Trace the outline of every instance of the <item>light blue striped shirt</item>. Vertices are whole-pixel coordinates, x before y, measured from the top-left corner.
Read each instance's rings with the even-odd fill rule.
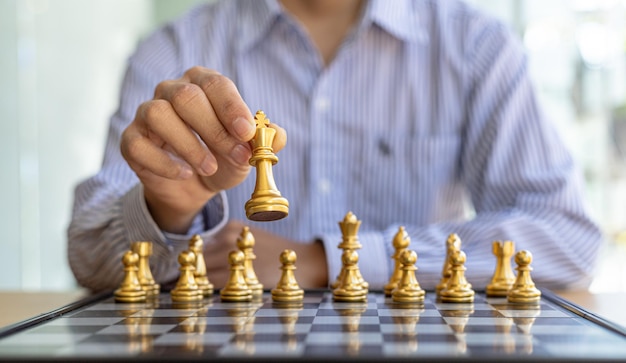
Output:
[[[288,142],[274,168],[275,184],[291,204],[288,218],[260,226],[294,240],[309,241],[319,237],[325,244],[331,281],[338,275],[341,264],[339,220],[350,210],[362,221],[360,231],[359,269],[373,289],[385,285],[392,270],[392,240],[399,227],[404,225],[412,240],[410,248],[418,252],[417,279],[424,288],[434,287],[441,277],[447,235],[457,232],[467,255],[467,279],[477,288],[484,288],[496,267],[491,245],[494,240],[513,240],[519,248],[533,252],[533,278],[540,287],[586,286],[590,282],[601,237],[598,227],[589,219],[582,197],[582,181],[578,170],[551,123],[540,112],[529,77],[522,46],[501,23],[457,1],[370,1],[356,29],[346,38],[334,60],[326,67],[304,30],[273,1],[233,0],[198,7],[144,40],[129,61],[117,113],[112,118],[102,171],[77,186],[72,223],[69,228],[69,261],[79,283],[95,289],[116,287],[122,277],[120,257],[133,240],[152,240],[155,244],[153,275],[162,282],[178,276],[176,254],[187,246],[188,237],[161,233],[146,209],[140,183],[119,152],[120,133],[131,121],[139,104],[152,98],[157,82],[177,78],[186,70],[197,65],[215,69],[233,80],[252,111],[260,109],[288,132]],[[190,233],[200,232],[207,241],[228,218],[246,220],[244,206],[254,188],[254,170],[245,182],[208,203],[204,220],[199,215]]]

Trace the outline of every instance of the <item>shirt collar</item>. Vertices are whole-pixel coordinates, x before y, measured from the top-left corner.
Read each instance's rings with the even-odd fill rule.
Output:
[[[402,40],[410,42],[427,42],[428,38],[424,29],[424,23],[416,9],[415,2],[410,0],[369,0],[359,27],[362,29],[375,24],[392,35]],[[240,40],[237,46],[240,51],[247,49],[265,37],[270,28],[279,18],[285,16],[282,8],[277,0],[245,0],[241,2],[242,9],[240,23]]]
[[[417,9],[418,2],[410,0],[406,0],[402,1],[396,0],[391,1],[387,0],[370,0],[367,7],[363,20],[366,22],[370,21],[397,38],[409,42],[428,42],[427,33],[425,29],[425,25],[420,13]]]
[[[266,36],[270,28],[277,20],[280,16],[284,16],[283,11],[279,3],[275,0],[245,0],[238,3],[241,7],[241,19],[236,19],[239,23],[239,41],[236,46],[240,52],[251,47]]]

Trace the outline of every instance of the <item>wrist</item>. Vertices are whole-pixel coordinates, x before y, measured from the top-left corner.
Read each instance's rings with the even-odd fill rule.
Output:
[[[156,197],[150,193],[144,190],[144,196],[147,208],[154,221],[161,230],[165,232],[177,234],[187,234],[195,218],[202,209],[205,203],[200,204],[196,202],[194,203],[188,203],[186,207],[182,208],[181,203],[171,204]]]
[[[328,273],[328,268],[325,249],[323,244],[320,240],[316,240],[309,244],[304,244],[303,247],[305,247],[301,252],[300,264],[305,268],[304,285],[306,287],[319,288],[323,288],[327,287],[329,282]]]

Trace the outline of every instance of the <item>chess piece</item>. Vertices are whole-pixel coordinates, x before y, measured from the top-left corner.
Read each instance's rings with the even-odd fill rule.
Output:
[[[299,286],[295,278],[294,271],[296,269],[295,264],[297,257],[295,252],[287,249],[282,252],[280,256],[281,267],[282,273],[276,288],[272,289],[271,293],[273,301],[278,302],[288,302],[286,303],[302,302],[304,294],[304,291]]]
[[[502,241],[494,241],[492,245],[492,251],[496,258],[496,267],[490,283],[486,287],[486,292],[487,296],[493,296],[506,297],[515,280],[515,276],[513,273],[510,260],[514,252],[514,243],[511,241],[500,242]]]
[[[273,152],[272,145],[276,132],[273,128],[269,127],[270,121],[263,112],[259,110],[255,115],[256,127],[256,135],[250,142],[252,146],[252,155],[249,162],[252,166],[256,167],[256,181],[255,188],[250,199],[246,202],[245,207],[247,217],[251,220],[256,221],[270,221],[282,219],[288,215],[289,203],[284,197],[282,197],[276,186],[272,171],[272,166],[278,162],[278,158]]]
[[[160,285],[156,283],[151,272],[149,264],[149,259],[152,254],[152,243],[148,241],[136,241],[131,244],[131,250],[138,254],[139,258],[138,265],[138,272],[137,272],[139,281],[142,287],[146,292],[147,298],[153,298],[159,295],[160,289]]]
[[[475,293],[472,289],[471,284],[466,280],[465,273],[466,268],[464,265],[466,261],[466,254],[461,250],[453,250],[450,256],[451,274],[446,287],[440,291],[439,296],[442,302],[465,303],[473,302]]]
[[[460,250],[461,246],[461,241],[458,235],[453,233],[449,235],[446,241],[446,255],[443,266],[442,273],[442,277],[439,284],[436,287],[436,294],[439,295],[440,291],[445,288],[449,279],[451,275],[451,271],[450,256],[452,252],[456,250]]]
[[[404,227],[405,226],[400,226],[398,230],[393,239],[394,255],[391,257],[394,261],[394,270],[392,274],[388,283],[384,287],[384,292],[386,296],[391,296],[392,291],[397,285],[401,278],[402,274],[401,266],[402,266],[401,262],[399,261],[399,257],[403,251],[407,249],[410,244],[410,238]]]
[[[256,257],[253,252],[253,248],[255,244],[255,240],[253,235],[250,231],[248,226],[244,226],[236,242],[238,247],[244,254],[244,272],[243,272],[245,281],[253,295],[257,296],[263,294],[263,286],[259,281],[255,273],[253,266],[253,261]]]
[[[199,289],[202,291],[203,296],[207,297],[212,295],[214,291],[214,285],[209,281],[206,270],[206,264],[203,253],[204,249],[204,242],[201,237],[202,236],[195,234],[197,235],[193,235],[189,242],[189,250],[193,252],[196,257],[195,264],[194,277]]]
[[[351,250],[359,250],[362,246],[358,239],[358,232],[361,222],[351,211],[347,213],[342,221],[338,223],[342,234],[342,240],[338,247],[344,251]],[[343,279],[343,275],[345,274],[345,266],[343,265],[335,282],[329,286],[334,289],[338,287]],[[357,279],[365,290],[369,289],[369,284],[364,280],[357,266],[355,273]]]
[[[114,295],[115,301],[120,302],[128,303],[145,302],[147,296],[146,292],[141,285],[138,278],[138,265],[139,257],[137,253],[132,251],[127,251],[122,258],[122,262],[124,266],[124,278],[119,288],[115,290]]]
[[[333,290],[333,300],[338,301],[358,302],[367,300],[368,289],[364,288],[362,281],[359,279],[358,266],[357,267],[358,259],[358,255],[356,251],[351,249],[346,249],[342,255],[342,261],[345,271],[338,287]]]
[[[405,249],[398,258],[401,265],[401,272],[402,272],[400,280],[397,284],[396,288],[392,291],[391,295],[394,302],[405,303],[419,303],[424,301],[425,292],[421,287],[416,278],[415,272],[418,268],[415,266],[417,259],[417,255],[415,251]]]
[[[221,300],[229,302],[247,302],[252,300],[252,292],[245,281],[244,270],[244,253],[239,250],[229,252],[230,275],[226,285],[220,291]]]
[[[532,254],[526,250],[522,250],[516,253],[515,257],[517,276],[513,285],[509,291],[507,297],[508,302],[515,303],[527,303],[525,304],[537,303],[540,301],[541,293],[536,287],[530,276],[530,271],[532,271],[530,264],[532,261]]]
[[[203,293],[199,288],[196,282],[194,275],[196,259],[195,253],[187,250],[180,253],[178,257],[180,275],[174,288],[170,293],[173,302],[179,302],[188,303],[201,301],[203,297]]]

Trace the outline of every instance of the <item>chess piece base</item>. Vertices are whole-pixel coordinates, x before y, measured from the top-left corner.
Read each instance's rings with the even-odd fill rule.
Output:
[[[263,289],[263,285],[260,283],[256,283],[258,284],[248,284],[248,288],[251,290],[251,294],[254,296],[259,296],[263,294],[264,290]]]
[[[201,301],[203,297],[202,291],[198,290],[182,291],[175,289],[171,291],[171,297],[172,301],[179,302],[190,302]]]
[[[333,292],[333,301],[354,302],[363,302],[367,301],[368,290],[350,291],[343,289],[335,289]]]
[[[487,296],[498,297],[506,297],[508,294],[511,288],[512,284],[489,284],[486,288],[485,292]]]
[[[253,196],[249,201],[247,201],[245,206],[247,218],[254,221],[273,221],[283,219],[288,215],[289,207],[288,201],[284,197],[268,196],[261,196],[257,197]]]
[[[304,294],[304,290],[297,290],[291,291],[279,289],[273,289],[271,292],[272,300],[276,302],[295,302],[302,301]]]
[[[507,301],[512,303],[535,304],[539,302],[541,297],[541,294],[539,290],[523,291],[519,291],[511,290],[507,297]]]
[[[128,303],[145,302],[147,297],[145,290],[130,291],[126,291],[119,289],[114,292],[115,301],[120,302]]]
[[[445,290],[442,290],[439,295],[440,302],[459,303],[468,303],[474,301],[474,295],[475,295],[473,290],[465,291],[459,291],[449,292]]]
[[[391,295],[393,302],[404,303],[419,303],[424,301],[425,297],[425,290],[416,290],[412,291],[402,289],[404,290],[394,290]]]
[[[387,296],[391,296],[393,291],[397,286],[397,283],[393,284],[389,284],[384,286],[384,294]]]
[[[222,291],[220,294],[221,300],[227,302],[248,302],[252,301],[253,296],[250,290],[243,290],[241,291]]]
[[[158,284],[152,284],[152,285],[146,288],[145,289],[147,297],[148,298],[153,298],[158,296],[160,292],[160,285]]]

